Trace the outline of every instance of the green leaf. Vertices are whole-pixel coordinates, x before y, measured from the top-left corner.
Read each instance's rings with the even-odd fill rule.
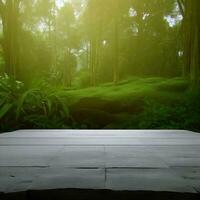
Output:
[[[47,99],[47,105],[49,113],[51,113],[52,109],[52,104],[51,100]]]
[[[6,103],[8,104],[4,104],[2,108],[0,108],[0,118],[4,117],[7,112],[9,111],[12,106],[12,104],[10,104]]]
[[[69,108],[63,103],[62,104],[62,108],[64,113],[67,118],[70,116]]]
[[[37,97],[36,93],[40,91],[36,88],[32,88],[34,89],[31,89],[25,92],[19,99],[17,105],[17,116],[16,114],[17,119],[19,118],[20,114],[23,109],[23,106],[27,98],[30,98],[30,96],[36,99]]]

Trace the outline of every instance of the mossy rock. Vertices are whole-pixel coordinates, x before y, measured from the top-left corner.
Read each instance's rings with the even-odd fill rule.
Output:
[[[185,92],[189,87],[189,82],[184,80],[175,80],[173,81],[168,82],[170,81],[168,81],[157,85],[156,88],[156,89],[160,91],[175,92]]]
[[[72,111],[72,117],[76,124],[77,124],[82,127],[84,124],[84,127],[89,128],[103,128],[109,124],[115,122],[117,118],[113,115],[104,111],[92,109],[88,109],[82,108],[84,109],[77,109]]]
[[[114,100],[115,101],[100,99],[102,98],[93,97],[89,97],[91,98],[83,98],[78,102],[72,105],[71,108],[72,112],[78,110],[86,109],[90,110],[94,110],[103,111],[111,114],[126,113],[137,114],[143,111],[144,107],[144,103],[143,99],[131,100],[126,101]]]

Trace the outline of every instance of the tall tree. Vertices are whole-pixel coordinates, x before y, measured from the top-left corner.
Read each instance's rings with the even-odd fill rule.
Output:
[[[87,43],[87,50],[89,54],[89,67],[90,73],[91,85],[96,86],[97,82],[97,76],[98,71],[99,57],[98,58],[101,43],[101,39],[102,21],[102,13],[103,9],[102,5],[104,5],[104,1],[100,2],[99,0],[88,0],[87,5],[85,11],[83,15],[83,22],[87,40],[86,45]]]
[[[118,0],[115,1],[111,3],[114,3],[114,17],[113,15],[114,19],[114,41],[113,45],[114,49],[114,57],[113,61],[114,59],[113,72],[113,83],[116,84],[118,83],[119,79],[119,26],[120,4]]]
[[[76,20],[75,15],[75,11],[72,4],[70,3],[65,3],[63,7],[62,6],[58,12],[57,21],[57,41],[59,45],[59,49],[57,51],[59,52],[60,68],[60,72],[62,76],[62,80],[64,85],[66,86],[70,86],[72,85],[73,75],[76,68],[76,57],[73,53],[74,50],[79,48],[79,38],[77,32],[78,32],[75,26]]]
[[[183,75],[191,80],[191,82],[195,84],[199,82],[200,70],[200,19],[200,1],[198,0],[190,0],[186,1],[182,0],[178,0],[178,4],[181,12],[183,16],[183,29],[184,49],[184,58]]]
[[[20,29],[19,14],[19,7],[21,0],[0,0],[0,13],[2,21],[3,27],[3,39],[2,44],[4,53],[5,63],[5,72],[9,75],[15,78],[18,78],[19,72],[19,33]]]

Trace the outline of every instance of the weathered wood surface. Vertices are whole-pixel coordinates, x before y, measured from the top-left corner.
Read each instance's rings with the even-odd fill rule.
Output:
[[[194,193],[200,191],[200,134],[187,131],[124,131],[108,131],[86,130],[82,131],[68,130],[22,130],[0,135],[0,192],[8,192],[23,191],[37,189],[50,189],[73,188],[128,190],[184,192],[189,192]]]

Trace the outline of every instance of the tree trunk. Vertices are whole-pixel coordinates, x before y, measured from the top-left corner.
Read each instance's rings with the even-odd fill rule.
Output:
[[[199,81],[200,69],[200,21],[199,23],[200,15],[199,11],[200,1],[198,0],[191,0],[189,1],[185,1],[185,8],[183,25],[184,37],[184,60],[183,73],[184,77],[190,79],[191,83],[196,85]]]
[[[93,37],[90,43],[91,44],[90,53],[91,53],[90,58],[90,68],[91,84],[92,86],[96,86],[96,67],[97,51],[97,42],[95,37]]]
[[[119,10],[119,5],[118,1],[115,2],[116,6],[114,20],[114,57],[113,74],[113,83],[116,84],[118,83],[119,79],[119,21],[118,17],[119,13],[118,14]]]
[[[20,71],[19,70],[19,21],[19,0],[10,0],[5,2],[5,4],[0,5],[3,6],[2,11],[3,11],[1,17],[2,15],[3,31],[3,48],[5,60],[5,71],[6,73],[14,78],[19,78]]]

